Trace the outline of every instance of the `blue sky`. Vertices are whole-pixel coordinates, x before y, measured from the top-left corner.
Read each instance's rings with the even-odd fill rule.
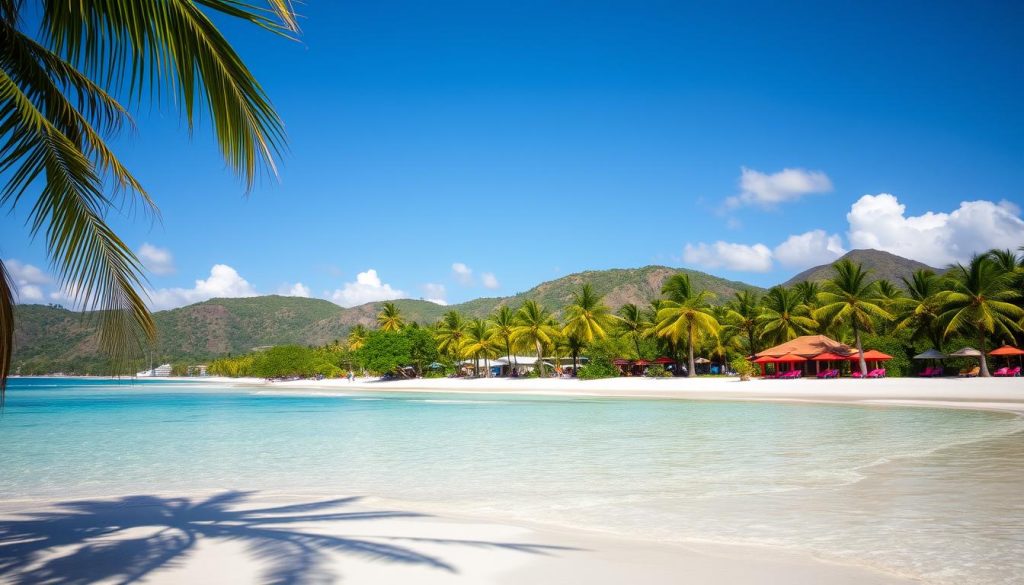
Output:
[[[210,297],[284,292],[328,298],[345,305],[397,296],[458,302],[480,296],[513,294],[555,277],[581,270],[661,264],[684,266],[767,286],[856,247],[876,247],[938,265],[965,258],[978,249],[1024,245],[1020,207],[1024,174],[1024,5],[1008,2],[463,2],[310,2],[301,6],[303,36],[293,43],[226,21],[223,28],[266,88],[288,127],[289,147],[278,181],[266,181],[248,196],[220,159],[205,125],[190,138],[174,111],[146,107],[137,112],[138,132],[115,140],[117,149],[162,208],[159,222],[127,209],[110,220],[149,264],[154,308],[176,306]],[[19,283],[22,302],[60,302],[42,244],[28,241],[24,207],[0,219],[0,254]]]

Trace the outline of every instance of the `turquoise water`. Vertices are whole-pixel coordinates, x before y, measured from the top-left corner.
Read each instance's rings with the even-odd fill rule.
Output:
[[[164,381],[124,382],[53,379],[13,379],[0,425],[0,500],[144,494],[184,495],[229,489],[300,495],[364,494],[414,502],[467,515],[528,520],[658,540],[740,542],[808,550],[824,558],[860,563],[941,583],[1024,583],[1024,507],[1019,502],[1024,479],[1024,421],[1011,415],[971,411],[757,403],[517,397],[455,394],[289,394]]]

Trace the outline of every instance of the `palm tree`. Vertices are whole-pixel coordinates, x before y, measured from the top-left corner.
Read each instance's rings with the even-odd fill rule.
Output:
[[[695,337],[717,334],[720,326],[718,322],[709,312],[709,304],[712,294],[704,290],[697,292],[692,289],[688,275],[684,273],[672,275],[663,285],[662,293],[668,297],[657,314],[657,324],[655,328],[657,335],[670,339],[677,344],[685,335],[688,351],[688,376],[695,376],[695,362],[694,349]]]
[[[502,305],[491,315],[490,320],[494,327],[494,334],[504,342],[506,353],[510,366],[516,365],[512,354],[512,334],[516,323],[515,312],[507,305]]]
[[[572,353],[574,370],[578,368],[578,354],[582,347],[591,343],[596,339],[603,339],[608,335],[605,330],[612,318],[611,310],[602,302],[601,297],[595,293],[590,284],[583,284],[580,291],[573,293],[573,300],[566,308],[566,320],[562,330],[562,334],[575,340]]]
[[[773,345],[780,344],[799,336],[804,335],[818,327],[818,323],[811,317],[810,309],[801,302],[797,291],[783,286],[777,286],[770,289],[762,299],[762,312],[756,319],[756,323],[761,332],[761,339]]]
[[[457,359],[461,356],[462,346],[466,336],[467,322],[461,313],[455,310],[450,310],[443,315],[441,320],[437,323],[434,334],[438,342],[438,350],[442,353],[453,357]]]
[[[835,276],[824,283],[823,290],[819,295],[821,307],[814,312],[815,318],[821,321],[847,323],[852,327],[859,358],[859,365],[862,376],[867,374],[867,367],[864,359],[861,338],[861,331],[872,332],[874,328],[874,318],[892,320],[893,316],[879,305],[883,302],[878,289],[878,281],[868,281],[869,272],[863,269],[862,264],[843,259],[833,265]]]
[[[516,313],[516,325],[513,329],[511,338],[514,344],[533,345],[536,351],[538,372],[543,377],[545,373],[543,365],[543,345],[552,345],[560,334],[553,317],[547,309],[535,301],[527,299]]]
[[[1021,298],[1021,293],[1012,286],[1013,274],[1004,271],[986,255],[974,255],[967,266],[958,263],[952,266],[947,273],[944,283],[948,288],[936,294],[936,299],[941,307],[940,321],[945,324],[944,336],[959,332],[976,335],[979,342],[981,376],[989,377],[985,354],[988,335],[999,334],[1012,338],[1013,330],[1018,329],[1017,321],[1024,318],[1024,310],[1012,303]]]
[[[70,291],[83,309],[99,310],[101,348],[121,366],[146,343],[155,340],[155,324],[139,290],[145,281],[141,262],[106,222],[106,214],[127,196],[155,214],[157,208],[138,179],[124,166],[106,142],[124,128],[134,126],[128,108],[148,102],[175,104],[190,130],[205,109],[226,163],[251,189],[260,170],[276,173],[274,161],[285,141],[283,126],[260,85],[206,13],[216,12],[282,35],[298,30],[289,0],[268,0],[269,10],[251,3],[199,0],[163,0],[159,2],[38,2],[23,13],[26,1],[0,0],[0,123],[4,135],[0,147],[1,205],[13,211],[17,205],[27,206],[31,237],[44,233],[47,252],[62,287]],[[0,392],[5,387],[12,349],[14,286],[0,262]],[[39,22],[39,33],[22,31],[24,24]],[[124,96],[127,107],[112,96]]]
[[[734,293],[734,298],[725,305],[726,311],[721,321],[733,327],[745,336],[748,344],[747,351],[748,355],[756,354],[758,347],[756,341],[759,326],[758,318],[761,313],[761,300],[757,293],[750,291],[738,291]]]
[[[913,272],[910,278],[902,277],[907,294],[894,301],[892,311],[895,315],[896,323],[895,331],[905,329],[911,331],[911,340],[917,341],[923,339],[929,341],[933,347],[941,351],[943,335],[942,329],[939,325],[940,307],[934,295],[940,290],[940,280],[932,270],[920,269]]]
[[[815,281],[810,281],[804,280],[793,285],[793,289],[799,300],[799,302],[805,305],[809,308],[813,310],[818,302],[818,295],[821,291],[821,286],[819,282]]]
[[[904,291],[888,280],[884,279],[880,279],[876,281],[879,300],[879,304],[883,309],[891,314],[895,314],[896,309],[899,305],[900,301],[905,298]],[[882,319],[880,325],[880,334],[887,334],[893,330],[893,322],[888,319]]]
[[[356,351],[363,347],[368,333],[366,327],[361,324],[356,324],[350,331],[347,338],[348,347],[352,351]]]
[[[618,312],[617,328],[625,335],[627,335],[633,339],[638,359],[642,357],[639,343],[639,339],[645,336],[649,327],[649,323],[645,318],[643,312],[634,304],[631,303],[621,306]]]
[[[402,329],[406,323],[401,311],[394,303],[385,302],[382,310],[377,316],[377,321],[381,331],[390,332],[396,332]]]
[[[474,356],[476,377],[480,377],[480,358],[488,359],[497,357],[500,351],[497,342],[494,338],[492,330],[484,319],[474,319],[468,323],[465,329],[465,337],[462,348],[463,354]]]

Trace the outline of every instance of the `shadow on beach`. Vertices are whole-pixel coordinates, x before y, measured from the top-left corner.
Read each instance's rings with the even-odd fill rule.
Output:
[[[244,543],[253,560],[260,561],[262,582],[291,584],[331,582],[341,577],[332,573],[330,559],[335,555],[351,555],[378,562],[417,565],[450,573],[459,573],[455,566],[441,558],[412,549],[416,543],[505,549],[540,556],[573,548],[523,543],[394,536],[355,537],[317,532],[315,525],[339,527],[336,523],[422,517],[427,515],[397,511],[346,511],[360,498],[346,498],[273,507],[244,508],[254,492],[229,491],[201,500],[140,495],[104,500],[85,500],[62,502],[40,511],[25,512],[0,520],[0,582],[13,583],[83,584],[104,581],[134,583],[163,568],[181,565],[203,539],[229,540]]]

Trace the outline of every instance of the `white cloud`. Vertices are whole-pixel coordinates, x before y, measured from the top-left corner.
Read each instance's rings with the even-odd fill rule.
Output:
[[[157,275],[168,275],[175,272],[175,268],[171,252],[165,248],[160,248],[147,243],[143,243],[137,252],[138,256],[148,270]]]
[[[876,195],[865,195],[852,205],[847,217],[849,224],[849,240],[852,247],[878,249],[940,267],[952,262],[962,262],[968,260],[972,254],[992,248],[1016,248],[1024,243],[1024,221],[1017,206],[1007,201],[997,203],[984,200],[961,202],[957,209],[949,213],[930,211],[918,216],[906,216],[906,208],[894,195],[883,193]]]
[[[278,294],[285,296],[300,297],[309,298],[311,294],[310,288],[300,282],[296,282],[294,285],[283,284],[278,290]]]
[[[780,203],[797,200],[806,195],[831,192],[833,188],[831,181],[824,172],[801,169],[786,169],[773,174],[766,174],[756,170],[743,167],[741,171],[740,184],[741,194],[726,198],[725,205],[731,209],[747,205],[757,205],[763,207],[772,207]]]
[[[345,283],[341,289],[336,289],[331,295],[331,300],[344,307],[350,307],[371,302],[398,299],[406,296],[404,292],[393,288],[388,284],[382,283],[375,269],[369,269],[358,274],[355,282]]]
[[[473,280],[472,271],[465,263],[457,262],[452,264],[451,269],[454,276],[457,281],[464,286],[468,286],[472,284]]]
[[[447,305],[448,303],[446,299],[446,288],[443,284],[431,283],[427,283],[420,286],[424,294],[424,300],[440,305]]]
[[[148,291],[151,307],[156,310],[175,308],[207,300],[213,298],[226,298],[258,296],[257,291],[232,267],[222,264],[216,264],[211,269],[210,276],[205,280],[196,280],[194,287],[190,289],[178,288],[168,288]]]
[[[49,284],[52,280],[44,271],[33,265],[23,263],[14,259],[8,259],[4,261],[4,266],[10,278],[16,293],[16,302],[23,303],[31,303],[43,301],[45,296],[41,285]]]
[[[802,269],[817,265],[829,263],[846,253],[842,243],[842,238],[837,234],[828,235],[824,230],[818,229],[801,234],[789,236],[785,241],[774,248],[774,258],[786,267]]]
[[[684,247],[683,258],[687,264],[695,264],[710,268],[724,267],[731,270],[753,272],[766,272],[772,269],[772,252],[767,246],[760,244],[748,245],[719,241],[712,244],[700,243],[696,245],[688,244]]]
[[[500,283],[496,277],[493,273],[485,272],[487,273],[482,273],[481,278],[482,283],[485,288],[493,290],[500,288]]]

